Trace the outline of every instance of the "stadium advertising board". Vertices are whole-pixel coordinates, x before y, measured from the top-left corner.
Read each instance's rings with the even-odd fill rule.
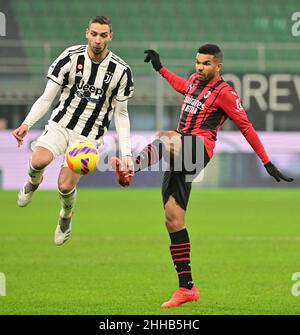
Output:
[[[220,131],[216,144],[215,155],[212,161],[205,170],[214,170],[212,175],[208,174],[200,184],[202,186],[257,186],[277,186],[271,178],[267,175],[263,166],[240,132],[230,132]],[[31,150],[31,143],[40,135],[41,131],[32,130],[26,138],[23,145],[18,148],[15,140],[11,135],[10,131],[0,131],[0,188],[7,189],[18,189],[26,179],[26,172]],[[259,135],[274,163],[295,177],[299,177],[300,171],[300,132],[260,132]],[[109,132],[104,139],[104,144],[100,151],[100,164],[96,173],[82,177],[81,186],[93,187],[102,186],[118,187],[115,177],[115,173],[109,170],[109,163],[110,157],[114,156],[118,147],[117,136],[115,132]],[[44,181],[41,185],[41,189],[57,189],[57,176],[63,159],[62,155],[46,169]],[[134,131],[131,135],[133,155],[139,152],[154,139],[155,132]],[[139,174],[135,177],[137,181],[133,186],[160,186],[161,176],[158,166],[153,166],[150,172],[145,172],[142,179]],[[226,180],[220,180],[218,176],[223,175],[217,172],[220,170],[224,171],[224,165],[227,169]],[[236,168],[240,171],[241,179],[237,179]],[[299,186],[296,179],[292,186]],[[144,184],[147,179],[149,183]]]
[[[269,74],[255,73],[246,73],[242,74],[232,73],[227,73],[223,75],[224,80],[229,82],[233,86],[240,96],[243,103],[244,108],[249,111],[258,110],[262,112],[276,112],[299,113],[300,105],[300,74],[284,73],[273,73]]]

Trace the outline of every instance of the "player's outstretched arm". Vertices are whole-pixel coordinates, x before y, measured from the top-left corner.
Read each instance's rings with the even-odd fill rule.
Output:
[[[293,179],[283,174],[270,160],[260,139],[253,126],[249,120],[244,109],[240,103],[239,98],[237,94],[234,90],[225,90],[220,94],[222,105],[220,106],[233,121],[241,131],[247,141],[256,153],[261,160],[269,175],[272,176],[278,183],[282,180],[289,182],[293,181]]]
[[[134,168],[132,158],[131,148],[130,131],[130,122],[128,112],[127,104],[127,100],[123,101],[117,101],[115,109],[115,124],[119,139],[119,143],[122,156],[122,163],[120,167],[122,171],[126,172],[124,176],[126,177],[134,175]]]
[[[272,162],[268,162],[268,163],[264,165],[266,169],[266,170],[270,176],[274,177],[274,179],[278,182],[280,182],[282,180],[289,182],[292,182],[294,179],[285,175],[279,170],[278,169]]]
[[[182,94],[185,94],[188,86],[188,81],[185,79],[172,72],[162,65],[160,59],[159,53],[152,49],[150,49],[143,51],[146,55],[144,62],[149,63],[151,60],[151,63],[154,69],[160,73],[164,78],[166,78],[170,85],[177,91]]]
[[[18,146],[22,145],[24,137],[26,136],[31,126],[32,126],[47,113],[53,102],[57,94],[62,87],[50,79],[47,84],[43,94],[39,98],[33,105],[29,113],[23,122],[21,126],[14,130],[12,134],[16,139],[18,143]]]

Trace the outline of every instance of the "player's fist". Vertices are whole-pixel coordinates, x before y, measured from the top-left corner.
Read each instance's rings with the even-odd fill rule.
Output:
[[[158,53],[155,50],[151,49],[147,49],[149,50],[145,50],[144,52],[146,55],[144,62],[149,63],[147,62],[151,61],[153,68],[157,71],[159,71],[162,67],[162,65],[160,61],[160,57]]]
[[[21,126],[16,129],[12,132],[13,135],[17,141],[19,146],[23,144],[23,140],[24,138],[27,134],[29,129],[28,125],[24,124],[21,125]]]

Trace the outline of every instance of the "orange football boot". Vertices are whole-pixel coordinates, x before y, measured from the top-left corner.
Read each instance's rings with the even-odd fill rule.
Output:
[[[171,299],[165,302],[160,306],[164,308],[167,307],[176,307],[181,305],[187,302],[191,302],[196,301],[199,299],[200,294],[198,290],[195,285],[191,288],[193,289],[181,288],[177,289],[171,298]]]

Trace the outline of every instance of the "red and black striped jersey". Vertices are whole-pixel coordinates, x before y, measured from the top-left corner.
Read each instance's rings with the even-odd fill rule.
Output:
[[[257,134],[248,118],[246,113],[240,102],[238,94],[228,83],[223,80],[221,76],[210,82],[203,82],[199,80],[196,73],[192,74],[187,80],[171,72],[167,68],[163,67],[159,72],[164,77],[165,77],[173,88],[185,96],[181,109],[180,117],[178,122],[177,131],[183,134],[203,136],[206,149],[210,157],[212,157],[218,130],[228,117],[233,121],[240,130],[250,145],[260,158],[264,164],[270,161],[268,156]]]

